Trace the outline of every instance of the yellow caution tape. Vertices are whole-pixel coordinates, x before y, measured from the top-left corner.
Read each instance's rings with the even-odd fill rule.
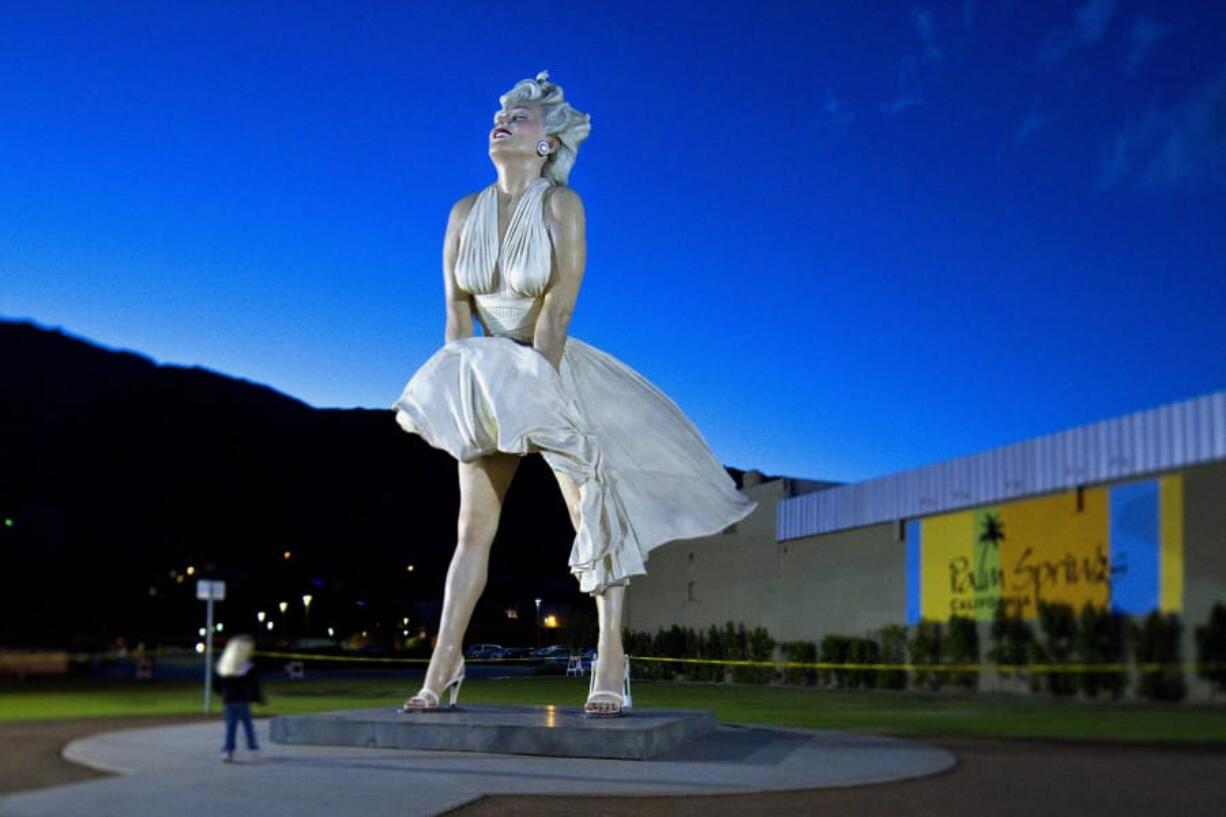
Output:
[[[1175,669],[1191,672],[1226,669],[1226,663],[1170,662],[1144,662],[1136,664],[1112,663],[1014,664],[957,664],[808,662],[630,656],[636,662],[784,669],[843,671],[967,672],[978,673],[994,671],[1001,674],[1030,673],[1123,673],[1133,670],[1144,673]],[[193,657],[197,654],[188,651],[167,649],[132,653],[106,652],[0,651],[0,674],[6,669],[34,666],[60,665],[100,660],[132,659],[137,660],[164,657]],[[256,655],[266,658],[307,661],[377,664],[427,664],[428,658],[405,658],[269,651],[256,651]],[[509,664],[541,662],[540,657],[468,659],[474,663]]]

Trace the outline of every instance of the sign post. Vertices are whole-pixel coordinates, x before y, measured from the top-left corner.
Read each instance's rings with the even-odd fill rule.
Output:
[[[214,612],[214,601],[222,601],[225,597],[225,581],[201,579],[197,581],[197,599],[206,601],[206,629],[204,711],[207,715],[211,710],[211,699],[213,660]]]

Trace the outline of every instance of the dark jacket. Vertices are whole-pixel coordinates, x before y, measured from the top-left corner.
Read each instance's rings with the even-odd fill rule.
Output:
[[[260,686],[258,676],[253,667],[240,675],[228,676],[214,675],[214,690],[222,696],[223,702],[227,704],[249,702],[265,702]]]

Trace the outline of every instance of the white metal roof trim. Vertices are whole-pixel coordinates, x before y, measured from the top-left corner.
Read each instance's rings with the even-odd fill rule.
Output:
[[[1226,391],[1221,391],[919,468],[784,499],[778,505],[776,538],[780,541],[903,518],[924,515],[1154,472],[1226,458]]]

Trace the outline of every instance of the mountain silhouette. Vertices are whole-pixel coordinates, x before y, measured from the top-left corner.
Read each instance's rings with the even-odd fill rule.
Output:
[[[401,642],[406,616],[411,630],[436,627],[445,573],[453,550],[458,498],[455,460],[400,429],[391,410],[315,408],[267,387],[200,368],[163,365],[131,352],[109,350],[31,322],[0,321],[0,554],[9,580],[0,596],[0,646],[26,644],[96,647],[122,637],[129,643],[187,643],[195,641],[205,606],[195,598],[195,581],[202,577],[225,579],[228,593],[216,616],[232,633],[257,629],[256,613],[263,610],[277,628],[265,638],[365,632],[377,643]],[[469,638],[531,644],[535,634],[535,598],[544,598],[546,609],[568,611],[569,624],[591,630],[591,605],[566,569],[573,533],[556,482],[539,455],[524,458],[507,496],[490,563],[489,582]],[[311,594],[308,620],[302,596]]]

